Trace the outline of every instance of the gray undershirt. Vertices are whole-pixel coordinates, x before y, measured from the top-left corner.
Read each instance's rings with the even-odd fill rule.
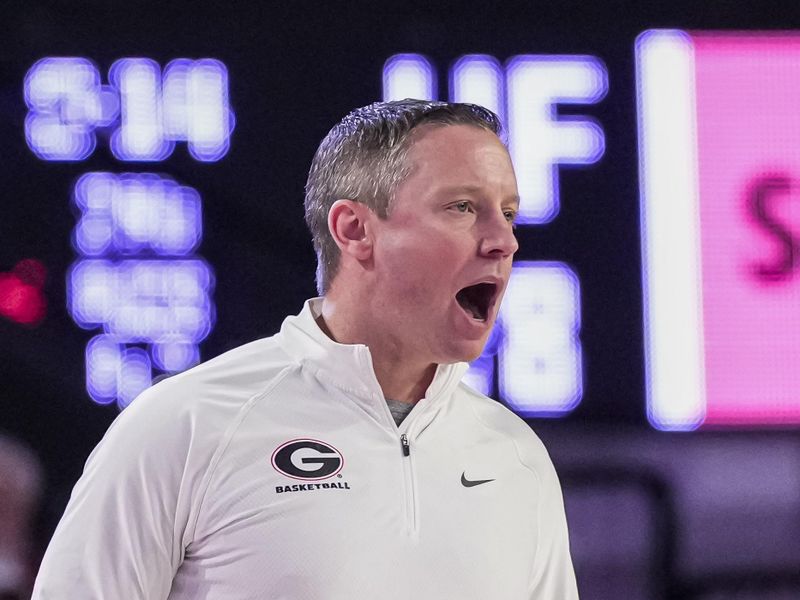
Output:
[[[410,403],[393,400],[387,398],[386,401],[392,415],[397,425],[399,426],[403,420],[411,411],[414,405]]]

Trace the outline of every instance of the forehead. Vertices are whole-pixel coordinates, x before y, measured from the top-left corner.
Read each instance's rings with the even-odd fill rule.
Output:
[[[491,131],[474,125],[454,125],[422,125],[415,132],[406,157],[408,175],[401,187],[406,183],[423,184],[427,186],[477,188],[488,186],[497,186],[510,189],[503,191],[516,195],[516,180],[508,151],[497,136]]]
[[[421,152],[428,148],[433,148],[457,141],[464,143],[482,143],[495,144],[501,148],[505,148],[497,135],[492,131],[474,124],[455,124],[427,123],[416,127],[409,133],[409,152]]]

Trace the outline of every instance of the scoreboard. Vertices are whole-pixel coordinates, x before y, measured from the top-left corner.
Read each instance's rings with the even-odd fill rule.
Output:
[[[641,265],[645,384],[638,408],[658,430],[692,430],[704,427],[800,425],[800,195],[800,120],[795,109],[800,78],[800,37],[790,34],[652,30],[641,33],[632,47],[638,132]],[[90,57],[49,56],[31,63],[21,87],[27,109],[23,127],[28,148],[42,163],[88,164],[62,194],[75,216],[70,235],[75,259],[66,274],[65,306],[75,326],[86,331],[85,392],[95,403],[125,406],[160,377],[184,370],[201,361],[201,347],[226,307],[215,300],[216,266],[203,255],[204,214],[201,188],[190,179],[155,168],[179,151],[206,165],[225,160],[238,127],[248,124],[248,114],[235,110],[228,65],[215,58],[156,60],[144,57],[119,57],[104,74]],[[593,172],[603,161],[610,141],[605,122],[582,111],[606,102],[615,82],[602,56],[586,54],[460,54],[442,65],[421,52],[386,55],[380,70],[364,75],[376,79],[385,100],[413,97],[436,100],[445,88],[449,100],[482,104],[500,115],[520,188],[519,236],[533,238],[557,227],[564,206],[575,202],[562,185],[579,171]],[[583,342],[585,274],[566,258],[532,260],[519,253],[498,322],[483,355],[473,363],[465,378],[472,386],[498,398],[523,417],[565,417],[586,401],[588,356]],[[88,168],[95,154],[104,152],[122,166],[116,170]]]

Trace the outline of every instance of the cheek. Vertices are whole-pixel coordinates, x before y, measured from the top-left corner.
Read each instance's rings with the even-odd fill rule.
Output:
[[[436,228],[418,229],[413,233],[403,232],[396,232],[383,241],[376,250],[376,264],[391,272],[412,275],[421,276],[428,275],[435,271],[448,271],[452,272],[457,261],[458,251],[454,240],[448,239]]]
[[[418,319],[425,320],[424,313],[440,313],[436,308],[444,305],[454,293],[453,288],[458,275],[464,268],[470,254],[464,234],[453,230],[450,225],[421,223],[417,220],[413,223],[400,222],[398,226],[388,228],[380,232],[375,255],[375,266],[378,271],[378,284],[381,289],[375,292],[387,300],[402,301],[403,308],[397,309],[405,314],[415,313]]]
[[[452,286],[455,274],[460,267],[458,253],[452,244],[442,244],[437,241],[419,240],[415,247],[408,249],[395,266],[398,280],[405,281],[409,287],[416,288],[421,293],[430,294],[442,289],[448,289]]]

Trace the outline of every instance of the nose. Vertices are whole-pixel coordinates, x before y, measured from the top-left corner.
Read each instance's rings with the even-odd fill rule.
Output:
[[[505,216],[501,214],[499,218],[493,218],[490,223],[487,223],[482,233],[480,244],[480,251],[481,255],[492,258],[502,258],[511,257],[518,250],[519,246],[511,224],[508,221]]]

